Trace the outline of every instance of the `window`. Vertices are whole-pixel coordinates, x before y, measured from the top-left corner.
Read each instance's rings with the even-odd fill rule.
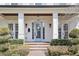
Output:
[[[34,39],[34,23],[32,23],[32,39]]]
[[[15,37],[17,40],[18,36],[18,24],[15,24]]]
[[[68,30],[68,24],[64,24],[64,29],[65,31]]]
[[[10,31],[13,31],[13,24],[9,24],[8,26]]]
[[[64,24],[64,38],[67,39],[68,37],[68,24]]]
[[[43,39],[45,39],[45,27],[43,27]]]
[[[15,38],[17,39],[18,37],[18,24],[8,24],[8,25],[10,32],[10,33],[12,37],[12,38],[16,39]]]
[[[13,24],[8,24],[8,25],[10,32],[12,38],[13,38],[13,34],[14,36],[13,31]]]
[[[59,35],[59,39],[61,39],[61,28],[58,29]]]

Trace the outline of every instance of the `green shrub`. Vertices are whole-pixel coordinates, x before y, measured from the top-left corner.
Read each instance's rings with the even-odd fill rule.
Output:
[[[8,46],[4,44],[5,45],[0,45],[0,52],[4,52],[8,50],[10,48]]]
[[[0,28],[0,36],[8,35],[9,33],[9,29],[7,28]]]
[[[72,39],[71,40],[72,44],[75,45],[79,44],[79,39],[75,38],[74,38]]]
[[[23,44],[23,40],[22,39],[17,39],[17,40],[9,40],[11,37],[7,28],[0,28],[0,55],[5,55],[5,56],[19,56],[19,55],[27,55],[29,51],[27,49],[22,48],[23,45],[22,45]],[[16,46],[13,46],[12,48],[10,48],[11,44]],[[9,44],[9,45],[6,45],[6,44]],[[20,46],[20,48],[18,48]],[[19,45],[17,46],[17,45]],[[9,43],[10,43],[10,44]]]
[[[8,28],[0,28],[0,44],[8,43],[8,40],[11,38],[9,32]]]
[[[20,49],[16,52],[22,56],[26,56],[27,55],[29,51],[26,49]]]
[[[29,52],[29,50],[24,48],[19,48],[21,49],[16,48],[18,49],[9,50],[3,54],[6,56],[27,56]]]
[[[72,45],[71,41],[67,39],[52,39],[50,43],[50,45]]]
[[[64,53],[59,51],[48,51],[48,54],[51,56],[59,56],[64,55],[68,55],[68,53]]]
[[[51,56],[55,56],[68,55],[78,55],[78,50],[77,46],[51,46],[49,47],[48,48],[48,54]]]
[[[48,47],[48,54],[51,56],[57,56],[64,55],[68,55],[69,54],[68,51],[68,46],[52,46]]]
[[[78,51],[77,46],[70,46],[68,49],[70,55],[75,55]]]
[[[79,29],[74,29],[69,33],[69,37],[74,38],[79,38]]]
[[[3,44],[8,42],[8,39],[0,39],[0,44]]]
[[[23,39],[17,39],[13,40],[9,40],[9,43],[12,44],[23,44]]]
[[[8,28],[0,28],[0,53],[6,52],[9,48],[8,43],[9,38],[10,39],[9,31]]]
[[[5,56],[27,56],[29,52],[29,47],[27,45],[19,44],[13,44],[15,45],[10,45],[9,48],[9,50],[5,51],[7,52],[1,53]]]
[[[49,55],[54,56],[60,56],[62,53],[63,55],[63,53],[56,51],[54,51]]]
[[[78,51],[75,55],[75,56],[79,56],[79,52]]]
[[[66,53],[64,54],[63,52],[57,51],[53,51],[51,54],[51,56],[56,56],[67,55]]]

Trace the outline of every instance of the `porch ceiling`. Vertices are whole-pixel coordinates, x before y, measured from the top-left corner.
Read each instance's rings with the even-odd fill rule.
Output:
[[[78,13],[70,13],[72,14],[64,13],[60,13],[58,14],[59,18],[59,19],[66,20],[67,20],[75,16],[79,15]],[[33,13],[35,14],[23,14],[26,16],[52,16],[52,14],[51,13],[47,14],[49,13],[45,14],[44,13],[40,14],[37,14]],[[2,16],[18,16],[18,14],[14,13],[2,13],[1,17]]]
[[[75,13],[71,13],[73,14],[59,14],[59,19],[66,20],[67,20],[75,16],[79,15],[79,14]]]

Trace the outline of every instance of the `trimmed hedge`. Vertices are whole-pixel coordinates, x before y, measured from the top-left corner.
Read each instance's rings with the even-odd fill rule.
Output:
[[[17,39],[13,40],[13,39],[8,41],[10,42],[8,43],[13,44],[23,44],[23,39]]]
[[[52,46],[48,47],[48,54],[51,56],[57,56],[66,55],[70,55],[71,56],[77,54],[78,56],[77,52],[78,54],[78,50],[76,46]]]
[[[68,55],[69,54],[68,51],[68,46],[52,46],[48,47],[48,54],[51,56],[57,56],[64,55]]]
[[[29,52],[27,49],[23,49],[22,47],[22,49],[10,50],[4,53],[5,56],[27,56]]]
[[[2,53],[6,56],[27,56],[29,52],[29,47],[27,45],[17,44],[13,44],[15,45],[10,45],[10,49],[4,53]]]
[[[50,43],[50,45],[72,45],[72,42],[70,40],[66,39],[52,39]]]

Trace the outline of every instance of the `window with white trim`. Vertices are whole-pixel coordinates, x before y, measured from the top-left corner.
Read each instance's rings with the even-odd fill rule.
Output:
[[[67,39],[68,37],[68,24],[64,24],[64,38]]]

